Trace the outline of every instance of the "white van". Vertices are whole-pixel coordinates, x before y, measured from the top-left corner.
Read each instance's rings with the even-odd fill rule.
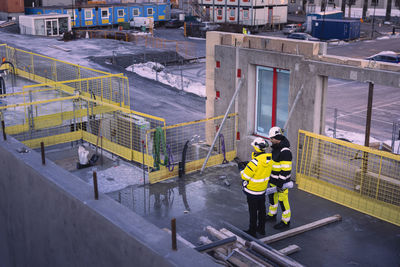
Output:
[[[147,29],[154,27],[154,21],[152,17],[134,17],[130,22],[130,27],[133,28],[142,28],[143,26]]]

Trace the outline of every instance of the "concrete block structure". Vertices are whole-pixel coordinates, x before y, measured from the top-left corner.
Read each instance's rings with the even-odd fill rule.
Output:
[[[276,125],[282,127],[287,123],[286,135],[290,140],[293,154],[296,158],[297,137],[299,129],[313,132],[319,134],[324,134],[325,128],[325,106],[328,77],[363,82],[368,88],[368,82],[393,87],[400,88],[400,65],[371,62],[365,60],[327,55],[326,43],[303,41],[298,41],[281,38],[254,36],[216,32],[207,32],[206,65],[206,91],[207,95],[206,110],[206,117],[221,115],[225,113],[240,79],[243,79],[243,85],[237,96],[235,104],[229,112],[238,112],[237,154],[242,159],[250,158],[251,148],[250,143],[256,136],[267,137],[269,129]],[[298,101],[294,107],[294,101],[299,94]],[[290,118],[289,111],[294,108]]]
[[[0,182],[0,256],[1,266],[121,266],[218,266],[210,259],[178,241],[178,250],[174,251],[171,247],[171,238],[169,234],[150,223],[143,218],[104,194],[100,194],[98,200],[94,199],[93,188],[82,180],[50,161],[42,165],[40,154],[30,149],[22,149],[24,145],[7,135],[7,141],[1,140],[0,145],[0,167],[2,171]]]

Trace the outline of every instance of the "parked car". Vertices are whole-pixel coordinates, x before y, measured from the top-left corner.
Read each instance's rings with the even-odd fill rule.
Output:
[[[400,62],[400,54],[393,51],[383,51],[379,53],[366,58],[368,60],[372,60],[384,62],[399,64]]]
[[[183,26],[184,24],[184,22],[177,19],[173,19],[168,21],[167,21],[165,25],[166,28],[178,28]]]
[[[282,31],[283,31],[283,33],[287,35],[288,34],[290,34],[296,32],[300,32],[301,30],[301,24],[289,24],[285,26]]]
[[[217,30],[220,26],[219,24],[216,24],[212,22],[202,22],[202,26],[200,28],[201,31],[213,31]]]
[[[313,41],[321,41],[317,38],[313,37],[309,34],[305,33],[292,33],[288,35],[287,38],[294,39],[302,40]]]

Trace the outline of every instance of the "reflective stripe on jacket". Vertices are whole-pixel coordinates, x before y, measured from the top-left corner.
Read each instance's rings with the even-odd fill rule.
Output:
[[[292,164],[292,154],[289,148],[290,144],[286,138],[277,146],[272,146],[273,149],[272,154],[273,161],[270,183],[280,187],[285,183],[290,181],[291,176]]]
[[[255,195],[259,195],[264,194],[267,187],[270,176],[272,169],[272,153],[266,153],[256,154],[252,153],[252,160],[246,165],[245,169],[241,171],[241,177],[243,180],[243,190],[248,193]]]

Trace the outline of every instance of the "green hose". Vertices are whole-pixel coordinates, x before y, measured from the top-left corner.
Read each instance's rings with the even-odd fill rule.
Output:
[[[154,162],[154,167],[157,171],[158,170],[160,169],[160,165],[166,166],[168,163],[168,156],[166,152],[166,142],[164,133],[162,128],[161,127],[157,127],[154,134],[153,156]],[[160,157],[160,152],[161,148],[164,156],[164,160],[162,163]]]

